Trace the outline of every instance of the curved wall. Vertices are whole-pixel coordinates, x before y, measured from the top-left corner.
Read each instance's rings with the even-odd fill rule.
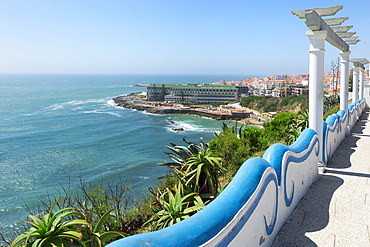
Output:
[[[317,135],[313,129],[305,129],[295,143],[289,146],[278,143],[274,144],[267,150],[262,158],[250,158],[241,167],[231,182],[218,197],[198,213],[170,227],[157,231],[132,236],[118,240],[108,245],[110,247],[137,246],[156,246],[160,247],[191,246],[269,246],[287,218],[318,176],[319,146]],[[348,129],[351,129],[365,107],[365,100],[361,100],[356,104],[351,105],[348,113],[341,111],[330,116],[323,124],[323,159],[326,163],[348,133]]]

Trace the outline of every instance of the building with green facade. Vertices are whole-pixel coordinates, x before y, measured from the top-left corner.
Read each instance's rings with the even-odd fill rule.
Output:
[[[147,96],[148,100],[153,101],[164,101],[180,103],[208,104],[215,103],[225,103],[238,100],[238,89],[233,86],[220,86],[204,85],[205,86],[192,85],[163,84],[161,85],[151,84],[151,85],[147,87]]]

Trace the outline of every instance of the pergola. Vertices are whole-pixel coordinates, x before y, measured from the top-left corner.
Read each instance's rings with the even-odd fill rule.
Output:
[[[353,95],[353,102],[358,103],[358,77],[362,78],[362,90],[360,89],[360,97],[363,98],[363,78],[364,73],[362,68],[364,64],[369,62],[365,59],[349,59],[350,54],[349,45],[357,44],[360,41],[358,36],[352,36],[357,33],[348,31],[354,27],[352,25],[346,26],[340,26],[344,22],[350,18],[344,17],[324,19],[321,17],[331,16],[335,15],[338,11],[342,9],[343,5],[334,6],[319,8],[292,11],[292,13],[302,19],[306,19],[305,23],[310,30],[305,33],[310,40],[309,49],[309,128],[315,130],[319,138],[320,152],[319,156],[321,160],[318,161],[322,166],[322,149],[323,133],[322,129],[323,119],[323,102],[324,92],[323,88],[324,82],[324,64],[325,42],[326,41],[340,50],[341,64],[340,69],[341,73],[340,84],[340,108],[348,115],[348,92],[349,62],[354,62]]]
[[[353,85],[352,89],[353,95],[353,103],[357,103],[360,98],[361,100],[364,96],[364,84],[365,70],[364,65],[370,62],[365,58],[355,58],[357,59],[353,59],[349,60],[354,64],[353,71]]]

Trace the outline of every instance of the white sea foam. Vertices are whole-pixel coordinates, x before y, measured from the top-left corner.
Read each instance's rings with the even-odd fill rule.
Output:
[[[157,116],[165,116],[165,114],[156,114],[148,112],[144,110],[145,111],[142,111],[143,114]]]
[[[53,104],[46,108],[47,109],[54,111],[60,109],[62,109],[66,107],[72,106],[76,106],[83,105],[91,103],[104,103],[105,101],[105,99],[89,99],[85,101],[77,100],[75,100],[66,102]]]
[[[10,127],[6,127],[0,128],[0,132],[15,131],[23,131],[32,129],[32,127],[30,126],[16,127],[18,126],[12,126]]]
[[[121,88],[132,87],[132,85],[119,85],[113,84],[115,85],[107,86],[107,88]]]
[[[93,111],[83,111],[83,113],[92,114],[108,114],[114,116],[120,117],[122,116],[118,114],[113,112],[107,111],[95,110],[91,110]]]
[[[106,102],[108,105],[116,107],[117,106],[113,99],[111,99]]]
[[[176,128],[177,129],[183,129],[183,131],[204,131],[204,129],[196,125],[193,125],[185,122],[177,121],[176,122],[172,121],[168,121],[170,124],[170,126],[166,129],[172,132],[177,132]]]
[[[74,111],[83,109],[83,107],[79,106],[80,107],[76,107],[72,109]]]
[[[214,133],[215,131],[216,130],[207,129],[202,126],[197,125],[195,124],[189,123],[182,121],[173,121],[170,116],[167,120],[167,122],[171,125],[166,127],[167,130],[173,132],[179,132],[179,131],[175,129],[181,129],[184,131],[188,131],[205,132],[210,132]]]
[[[212,120],[215,120],[213,118],[204,116],[197,116],[200,118]]]
[[[36,115],[40,112],[33,112],[35,113],[30,113],[20,114],[20,116],[27,116],[25,117],[30,116]]]
[[[10,121],[17,118],[22,117],[27,117],[36,115],[40,113],[40,111],[36,111],[32,113],[25,113],[17,115],[13,115],[13,116],[2,119],[5,121]]]
[[[105,112],[113,116],[122,117],[121,115],[113,112]]]
[[[119,109],[127,109],[123,107],[116,104],[113,99],[109,99],[111,100],[106,101],[106,104],[110,106],[112,106]]]

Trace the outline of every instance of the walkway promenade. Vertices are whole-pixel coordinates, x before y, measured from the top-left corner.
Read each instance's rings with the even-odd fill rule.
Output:
[[[272,245],[273,247],[308,246],[337,247],[341,246],[346,247],[370,247],[370,115],[370,110],[367,108],[353,128],[350,135],[346,137],[331,159],[328,163],[325,173],[312,185],[307,194],[302,200],[279,232]]]

